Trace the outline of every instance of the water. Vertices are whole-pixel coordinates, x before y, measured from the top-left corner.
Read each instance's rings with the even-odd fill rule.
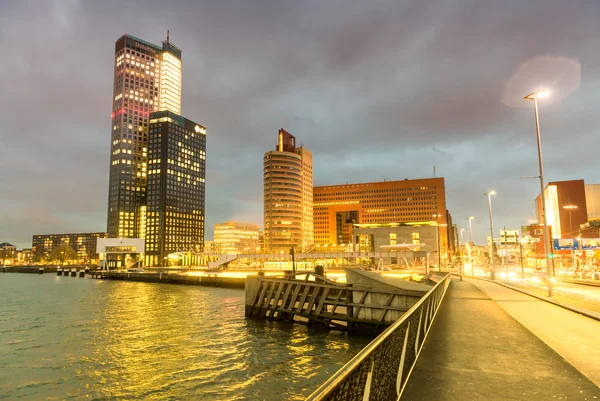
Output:
[[[118,399],[137,400],[302,400],[368,343],[371,339],[337,332],[312,329],[299,325],[246,321],[244,315],[244,290],[100,280],[46,275],[0,273],[0,399],[41,400],[87,399],[96,400]]]

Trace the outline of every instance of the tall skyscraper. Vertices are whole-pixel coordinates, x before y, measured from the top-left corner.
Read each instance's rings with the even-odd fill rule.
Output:
[[[150,113],[161,110],[170,111],[179,114],[181,110],[181,50],[171,43],[167,33],[167,40],[162,42],[161,47],[129,35],[124,35],[116,41],[115,48],[113,101],[112,112],[111,157],[109,185],[107,230],[109,237],[144,237],[146,206],[146,185],[148,166],[148,129]]]
[[[278,136],[278,144],[275,151],[266,152],[264,156],[264,246],[266,252],[288,252],[292,246],[300,252],[313,244],[313,198],[312,153],[303,147],[296,147],[295,137],[281,127]]]
[[[151,114],[149,122],[149,161],[147,187],[146,232],[146,265],[151,266],[162,266],[167,265],[166,259],[169,253],[201,251],[204,245],[206,135],[206,128],[171,111],[160,111]]]

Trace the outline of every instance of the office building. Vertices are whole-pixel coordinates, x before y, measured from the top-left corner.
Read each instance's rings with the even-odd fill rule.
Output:
[[[585,227],[590,227],[590,223],[600,219],[600,184],[586,185],[583,179],[549,182],[545,189],[547,224],[554,228],[552,238],[575,238],[581,236],[585,238],[598,238],[598,230]],[[535,201],[538,221],[542,222],[541,194]]]
[[[416,223],[386,223],[352,224],[352,240],[353,248],[361,253],[383,251],[392,253],[397,256],[385,256],[382,261],[384,265],[395,265],[412,268],[416,265],[424,266],[428,264],[438,265],[437,251],[439,237],[436,233],[436,222],[420,222]],[[415,247],[393,251],[380,247],[391,245],[401,245],[409,244]],[[377,263],[377,260],[370,260],[366,263]]]
[[[205,188],[206,128],[171,111],[161,111],[150,114],[149,122],[148,160],[146,224],[142,228],[145,234],[146,244],[146,262],[148,266],[167,266],[167,255],[175,252],[192,251],[198,252],[203,250],[204,244]]]
[[[314,187],[314,243],[319,244],[347,244],[353,242],[352,227],[356,224],[421,223],[431,223],[438,226],[441,258],[450,256],[454,249],[452,222],[450,214],[446,209],[445,182],[443,177],[435,178],[390,181],[323,186]]]
[[[219,254],[221,254],[220,245],[213,240],[205,240],[204,243],[204,253]]]
[[[115,46],[114,73],[114,82],[112,102],[111,151],[109,182],[107,227],[109,236],[122,238],[143,237],[144,224],[146,209],[146,196],[148,133],[150,114],[156,111],[169,111],[177,114],[181,113],[181,50],[171,43],[167,33],[167,39],[159,46],[126,34],[117,40]]]
[[[97,242],[98,238],[108,238],[107,232],[95,232],[93,233],[77,233],[55,234],[49,234],[33,235],[32,244],[32,249],[35,254],[45,259],[49,257],[53,250],[65,245],[71,247],[77,254],[78,262],[83,263],[92,263],[98,260],[98,254],[96,251]]]
[[[218,223],[214,225],[214,241],[221,253],[228,254],[249,254],[258,252],[259,244],[259,225],[231,221],[224,223]]]
[[[278,134],[278,143],[275,150],[264,153],[264,244],[265,252],[277,253],[282,252],[288,253],[293,246],[298,251],[305,250],[313,244],[313,194],[312,153],[303,147],[297,147],[295,137],[281,127]]]

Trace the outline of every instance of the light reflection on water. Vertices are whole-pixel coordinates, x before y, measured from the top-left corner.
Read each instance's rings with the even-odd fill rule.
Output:
[[[115,399],[164,400],[191,399],[214,400],[302,400],[368,343],[371,339],[312,329],[299,325],[246,321],[244,317],[243,290],[97,280],[46,275],[1,274],[0,282],[0,399],[49,400],[78,399]]]

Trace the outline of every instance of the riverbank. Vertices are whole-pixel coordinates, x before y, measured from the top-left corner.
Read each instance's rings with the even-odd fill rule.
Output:
[[[0,266],[0,272],[9,273],[20,273],[39,274],[39,269],[42,268],[44,269],[44,273],[56,273],[57,269],[64,267],[50,266]],[[79,270],[80,268],[85,269],[85,267],[76,266],[72,266]],[[71,265],[65,268],[71,268]]]
[[[209,275],[192,274],[172,272],[129,272],[107,271],[92,271],[89,275],[93,278],[100,279],[121,280],[156,283],[165,283],[216,287],[233,288],[245,288],[246,277],[226,277],[215,274]]]

